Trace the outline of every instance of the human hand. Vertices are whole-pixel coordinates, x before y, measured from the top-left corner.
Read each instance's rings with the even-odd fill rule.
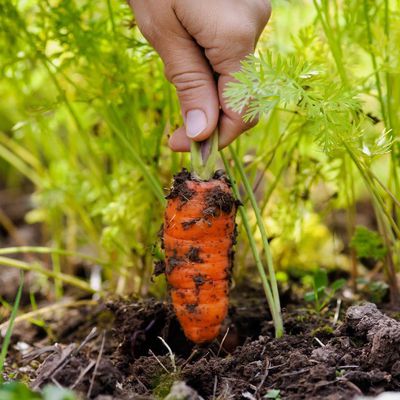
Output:
[[[223,98],[225,84],[232,79],[230,75],[240,69],[240,61],[253,51],[260,35],[268,21],[271,11],[269,0],[130,0],[130,4],[134,11],[139,28],[146,38],[159,54],[164,62],[166,78],[173,83],[177,90],[185,126],[177,129],[168,142],[173,151],[189,151],[191,140],[202,141],[208,138],[218,125],[219,129],[219,148],[225,147],[243,132],[253,126],[255,122],[245,123],[240,115],[229,108]],[[214,75],[219,76],[215,82]]]

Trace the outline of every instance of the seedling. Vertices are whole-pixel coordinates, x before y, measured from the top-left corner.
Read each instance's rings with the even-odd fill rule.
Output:
[[[313,292],[307,292],[304,297],[305,301],[310,302],[314,302],[315,309],[319,314],[328,305],[339,289],[340,290],[346,283],[346,279],[339,279],[335,281],[329,286],[327,271],[323,269],[319,269],[314,273],[312,282],[313,286]]]

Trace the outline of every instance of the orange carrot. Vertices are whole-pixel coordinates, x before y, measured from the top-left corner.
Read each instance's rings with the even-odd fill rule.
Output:
[[[196,343],[202,343],[211,341],[219,334],[222,322],[227,315],[229,282],[233,258],[233,252],[232,248],[235,240],[235,219],[237,204],[232,195],[229,183],[225,176],[217,173],[210,181],[203,181],[192,179],[188,171],[184,170],[175,177],[173,188],[168,197],[168,202],[165,214],[163,236],[163,242],[166,258],[166,266],[165,271],[175,312],[187,338]]]

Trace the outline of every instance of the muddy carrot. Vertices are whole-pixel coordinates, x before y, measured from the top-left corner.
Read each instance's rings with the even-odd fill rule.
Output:
[[[196,343],[202,343],[211,341],[219,334],[222,322],[227,315],[229,283],[233,257],[233,245],[235,241],[235,218],[237,205],[232,195],[228,179],[222,174],[216,173],[211,180],[204,181],[194,179],[186,169],[175,176],[171,192],[167,197],[168,201],[164,221],[163,238],[166,260],[165,271],[175,312],[187,338]]]

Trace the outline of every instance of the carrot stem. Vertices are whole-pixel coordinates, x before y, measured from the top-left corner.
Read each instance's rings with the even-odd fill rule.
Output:
[[[207,181],[211,179],[215,171],[218,154],[218,132],[216,129],[208,139],[202,142],[198,142],[192,141],[191,146],[191,163],[192,175],[196,178],[205,181]]]
[[[276,279],[272,279],[268,280],[266,272],[258,250],[257,245],[252,232],[246,211],[244,207],[239,207],[239,211],[241,216],[243,225],[245,229],[253,255],[263,286],[274,324],[275,332],[275,336],[278,338],[283,336],[283,324],[280,305],[279,296],[278,294],[277,300],[274,296],[274,291],[276,294],[277,288]],[[223,153],[220,154],[224,163],[225,169],[231,182],[233,192],[236,198],[240,201],[240,195],[238,187],[234,179],[231,167],[229,165]],[[275,278],[275,274],[272,266],[272,273]]]
[[[252,188],[243,168],[242,164],[233,148],[230,145],[229,149],[232,157],[238,170],[248,196],[253,208],[256,217],[257,223],[261,236],[263,245],[264,253],[266,257],[270,283],[274,300],[275,310],[277,314],[277,319],[280,326],[279,327],[280,335],[278,337],[282,335],[283,331],[283,327],[281,315],[281,308],[278,287],[273,263],[272,254],[268,242],[268,238],[262,216],[253,192]]]

